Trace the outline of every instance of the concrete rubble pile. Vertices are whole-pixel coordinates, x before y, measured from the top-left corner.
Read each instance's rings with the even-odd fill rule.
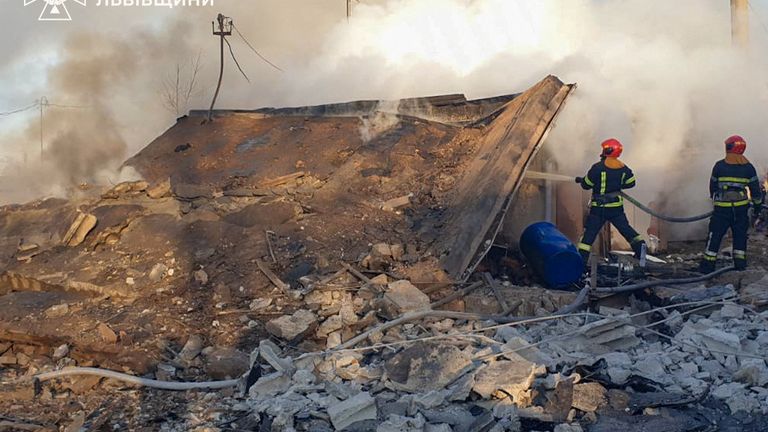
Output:
[[[144,284],[151,288],[184,277],[201,292],[211,291],[215,314],[211,327],[221,334],[238,326],[245,332],[262,331],[257,347],[247,354],[254,344],[219,344],[210,336],[192,335],[176,347],[162,339],[155,342],[167,356],[157,362],[145,361],[148,368],[123,371],[163,381],[221,380],[241,377],[239,388],[221,392],[192,392],[188,396],[195,421],[186,418],[163,426],[170,430],[217,430],[257,428],[276,431],[368,430],[383,431],[500,431],[533,430],[577,431],[630,430],[699,430],[716,419],[703,420],[701,412],[717,411],[743,422],[768,413],[768,334],[764,298],[765,279],[759,278],[738,290],[745,303],[738,303],[733,285],[688,290],[686,297],[669,297],[667,307],[656,307],[633,296],[623,309],[601,308],[554,319],[555,312],[573,301],[575,293],[516,286],[479,274],[478,281],[454,286],[446,275],[435,270],[419,244],[374,243],[354,259],[325,265],[285,283],[265,264],[270,257],[262,254],[251,262],[272,290],[252,297],[222,287],[214,266],[181,265],[174,254],[159,252],[163,259],[144,262],[148,271],[127,276],[133,286]],[[83,361],[83,344],[56,344],[47,355],[25,343],[1,343],[0,367],[30,375],[71,366],[98,366],[117,369],[105,361]],[[90,377],[45,383],[37,395],[29,384],[5,394],[24,401],[37,397],[48,401],[107,388],[109,381]],[[89,331],[97,338],[96,346],[114,350],[137,341],[128,328],[108,322],[125,312],[110,309]],[[61,319],[103,300],[58,297],[42,311],[47,320]],[[68,231],[87,240],[93,225],[85,213],[79,213]],[[186,313],[196,310],[176,295],[170,300]],[[119,193],[144,193],[148,185],[140,184]],[[176,193],[161,183],[155,193],[160,196]],[[275,243],[277,257],[284,261],[286,250]],[[123,222],[108,234],[122,233]],[[519,324],[509,320],[528,318]]]
[[[275,431],[428,431],[607,430],[620,424],[632,431],[636,427],[670,427],[674,430],[701,430],[702,420],[691,413],[704,403],[724,404],[728,416],[768,415],[768,369],[764,360],[768,355],[768,333],[765,329],[766,312],[759,313],[728,299],[735,293],[729,285],[721,302],[704,308],[682,307],[655,308],[633,298],[631,305],[621,309],[602,307],[595,313],[581,313],[559,319],[532,319],[520,324],[428,317],[429,297],[406,280],[393,281],[383,274],[376,278],[376,290],[369,286],[357,291],[315,290],[303,298],[305,308],[270,320],[266,327],[275,340],[262,340],[250,355],[251,370],[243,375],[239,393],[228,397],[205,396],[222,411],[240,413],[230,427],[258,424]],[[426,313],[427,317],[386,328],[386,314]],[[368,336],[355,346],[343,343],[364,332]],[[310,347],[313,343],[322,349],[302,354],[295,346]]]

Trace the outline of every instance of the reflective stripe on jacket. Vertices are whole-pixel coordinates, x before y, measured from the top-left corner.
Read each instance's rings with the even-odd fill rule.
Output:
[[[720,160],[714,165],[710,182],[710,195],[713,200],[716,207],[735,207],[746,206],[751,202],[759,206],[763,201],[763,196],[758,177],[754,167],[751,163],[743,164],[729,164],[724,160]]]
[[[592,198],[590,204],[593,207],[611,208],[623,206],[623,198],[620,194],[621,190],[631,188],[636,185],[636,179],[631,169],[627,166],[622,164],[621,168],[611,168],[607,167],[604,160],[593,165],[588,172],[583,178],[581,185],[585,190],[592,190]]]

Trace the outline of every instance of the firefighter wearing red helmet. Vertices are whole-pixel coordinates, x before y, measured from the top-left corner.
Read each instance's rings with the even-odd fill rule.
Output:
[[[631,188],[636,185],[636,179],[631,169],[617,158],[623,153],[623,145],[616,139],[612,138],[602,142],[601,160],[591,167],[586,176],[574,179],[586,190],[592,190],[592,195],[589,214],[585,224],[585,230],[579,243],[578,248],[586,266],[594,242],[599,232],[606,222],[610,222],[631,245],[636,257],[640,258],[644,250],[645,243],[641,235],[630,226],[623,208],[622,190]]]
[[[733,135],[725,140],[726,157],[714,165],[710,181],[710,196],[713,200],[714,208],[709,224],[709,233],[704,258],[700,265],[700,271],[708,274],[715,270],[717,257],[723,237],[730,228],[733,238],[733,257],[734,265],[737,270],[744,270],[747,264],[746,256],[749,222],[749,208],[751,204],[758,209],[763,203],[763,194],[755,168],[744,155],[746,148],[746,142],[744,138],[738,135]]]

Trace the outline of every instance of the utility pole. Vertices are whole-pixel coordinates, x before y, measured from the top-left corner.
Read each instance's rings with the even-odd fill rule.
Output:
[[[41,163],[43,160],[44,144],[43,127],[44,107],[48,105],[48,101],[46,97],[42,96],[39,102],[40,118],[40,157]]]
[[[749,21],[748,16],[749,0],[730,0],[731,14],[731,30],[732,42],[734,46],[745,49],[749,46]]]
[[[218,26],[218,31],[215,26],[216,23],[212,23],[213,35],[220,36],[220,72],[216,89],[208,114],[207,120],[212,122],[212,113],[221,87],[224,69],[224,49],[225,37],[232,35],[232,19],[221,14],[218,14],[217,18]]]
[[[357,2],[358,4],[361,0],[346,0],[346,15],[347,21],[348,23],[350,19],[353,11],[353,1]]]

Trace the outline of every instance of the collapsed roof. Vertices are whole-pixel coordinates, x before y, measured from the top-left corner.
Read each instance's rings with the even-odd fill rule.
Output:
[[[338,217],[352,209],[340,205],[358,203],[380,206],[386,200],[412,194],[412,207],[406,211],[407,231],[428,242],[434,255],[440,257],[441,266],[455,279],[465,277],[486,240],[494,235],[521,182],[525,169],[538,149],[573,87],[550,75],[524,93],[470,101],[459,95],[406,99],[394,103],[367,101],[307,107],[245,111],[217,111],[219,117],[213,125],[202,124],[196,116],[204,112],[194,112],[126,162],[152,182],[171,177],[173,184],[186,183],[204,184],[223,190],[254,186],[253,180],[274,178],[300,171],[309,173],[325,184],[308,204],[320,215]],[[337,229],[344,230],[354,225],[338,225]],[[181,157],[174,149],[184,151]]]
[[[85,303],[76,322],[44,312],[53,305],[70,300],[107,297],[139,299],[133,307],[122,311],[121,320],[155,328],[176,328],[183,334],[214,320],[216,312],[200,306],[211,300],[201,292],[187,290],[190,285],[237,288],[231,296],[247,301],[273,288],[270,273],[294,287],[303,279],[334,272],[340,262],[372,267],[368,254],[373,244],[399,245],[402,251],[396,270],[416,283],[462,278],[485,251],[521,181],[521,177],[573,87],[550,75],[522,94],[472,101],[456,96],[404,100],[395,104],[367,102],[289,109],[265,109],[252,112],[219,112],[212,124],[193,114],[184,118],[125,163],[139,170],[146,181],[119,185],[106,192],[71,200],[45,200],[23,205],[5,206],[0,213],[0,263],[6,271],[0,278],[0,339],[41,337],[48,343],[74,343],[83,351],[98,349],[89,325],[110,313],[104,302]],[[156,307],[154,298],[171,292],[182,300],[164,308],[179,321],[164,315],[149,318],[140,311]],[[151,354],[132,355],[122,353],[120,359],[152,362]],[[154,277],[158,267],[170,270],[162,281]],[[191,275],[202,267],[208,273],[204,278]],[[22,317],[46,316],[44,320],[18,320]],[[267,259],[271,270],[255,265]]]

